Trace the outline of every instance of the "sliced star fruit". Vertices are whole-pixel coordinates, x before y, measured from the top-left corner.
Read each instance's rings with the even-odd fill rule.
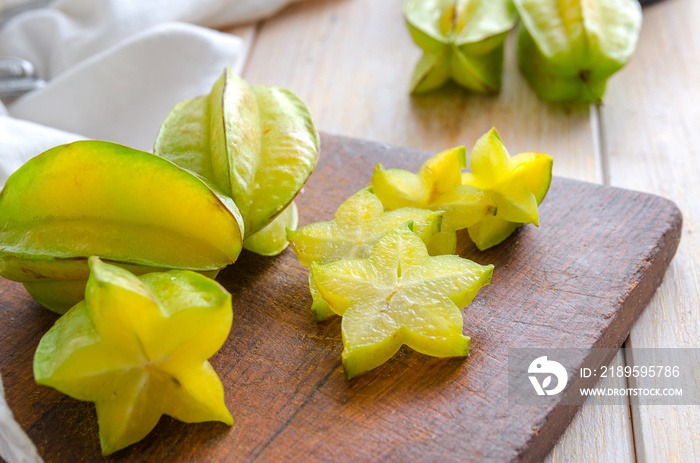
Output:
[[[404,16],[410,33],[415,42],[424,52],[416,67],[411,82],[411,93],[417,94],[433,90],[441,86],[451,79],[467,89],[482,93],[491,93],[500,90],[503,59],[503,45],[508,32],[516,25],[517,15],[510,0],[407,0],[404,5]]]
[[[183,269],[199,271],[212,275],[237,259],[242,247],[242,219],[233,201],[202,179],[166,160],[150,154],[108,142],[82,141],[54,148],[28,161],[10,177],[0,195],[0,275],[11,280],[22,282],[30,294],[43,306],[61,314],[83,299],[89,271],[87,262],[88,256],[97,255],[139,274],[166,269]]]
[[[510,157],[495,129],[491,130],[477,141],[473,150],[470,163],[471,172],[462,174],[463,184],[476,187],[483,191],[496,207],[492,209],[495,213],[468,227],[469,235],[479,249],[484,250],[498,244],[504,240],[523,223],[532,223],[539,227],[539,206],[548,192],[551,183],[553,159],[549,156],[541,153],[523,153]]]
[[[193,171],[212,182],[233,199],[241,212],[244,222],[245,238],[250,237],[270,223],[287,208],[303,186],[315,167],[319,148],[319,139],[307,108],[299,98],[288,90],[276,87],[251,86],[227,68],[208,95],[184,101],[175,106],[163,122],[155,143],[154,153]],[[276,240],[282,236],[263,233],[271,242],[264,243],[259,235],[253,250],[260,248],[266,251],[279,246]],[[287,214],[287,221],[293,215],[290,210]]]
[[[576,0],[564,2],[555,0],[515,0],[514,4],[522,21],[518,31],[518,60],[521,71],[537,94],[547,102],[600,102],[604,94],[608,78],[621,69],[629,59],[635,49],[642,21],[641,8],[637,0]]]
[[[324,264],[343,259],[368,257],[372,248],[382,236],[391,230],[407,222],[412,222],[412,228],[419,238],[428,243],[439,231],[443,213],[413,208],[403,208],[392,211],[385,212],[381,202],[373,193],[371,189],[364,189],[347,199],[337,210],[334,220],[309,224],[296,231],[288,231],[287,237],[300,263],[310,268],[313,262]],[[309,284],[313,300],[312,311],[317,321],[322,321],[334,314],[318,292],[312,275],[310,275]]]
[[[225,405],[223,385],[208,360],[222,346],[231,328],[232,310],[230,294],[216,282],[194,272],[176,270],[152,273],[137,277],[122,268],[101,262],[97,257],[90,257],[89,264],[91,271],[85,293],[85,299],[66,313],[41,339],[34,358],[34,376],[37,383],[52,387],[76,399],[95,402],[102,453],[108,455],[141,440],[154,428],[163,413],[184,422],[220,421],[231,425],[233,420]]]
[[[444,211],[443,230],[446,234],[453,234],[455,230],[466,228],[475,224],[487,216],[494,207],[485,193],[474,186],[462,184],[462,176],[461,169],[466,167],[466,151],[464,147],[456,147],[439,153],[424,163],[417,174],[401,169],[385,169],[380,163],[376,166],[372,179],[372,185],[377,196],[388,210],[392,210],[403,207],[411,207]]]
[[[343,260],[324,265],[312,263],[312,274],[318,286],[318,290],[334,312],[342,316],[343,363],[347,380],[375,368],[390,359],[404,344],[423,354],[439,357],[467,356],[471,339],[462,334],[463,322],[460,310],[471,302],[480,288],[490,282],[493,266],[483,266],[454,255],[430,256],[424,243],[406,224],[384,235],[372,249],[369,258]]]

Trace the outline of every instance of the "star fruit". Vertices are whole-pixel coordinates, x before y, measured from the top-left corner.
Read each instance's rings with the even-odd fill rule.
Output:
[[[542,153],[523,153],[510,158],[496,130],[493,129],[478,140],[472,153],[470,165],[472,173],[460,171],[466,166],[466,152],[463,146],[443,151],[427,161],[416,174],[400,169],[384,169],[380,164],[376,167],[372,180],[374,191],[387,209],[410,206],[445,211],[441,233],[434,240],[440,238],[442,247],[452,240],[456,241],[454,230],[467,228],[471,238],[480,250],[485,250],[500,243],[524,223],[539,224],[538,206],[545,197],[551,182],[552,158]]]
[[[264,256],[274,256],[279,254],[287,248],[289,244],[287,240],[286,230],[296,230],[298,223],[298,210],[296,205],[293,201],[289,206],[284,209],[282,213],[262,229],[247,238],[243,244],[244,248],[248,250]]]
[[[321,294],[335,313],[343,316],[341,325],[343,344],[342,362],[348,379],[377,367],[392,357],[403,344],[423,354],[439,357],[467,356],[471,339],[462,334],[463,322],[460,310],[471,302],[481,287],[489,283],[493,270],[493,265],[483,266],[454,255],[430,256],[424,243],[406,224],[384,235],[372,249],[369,258],[342,260],[324,265],[312,263],[312,273]]]
[[[371,182],[377,196],[388,211],[403,207],[410,207],[444,211],[441,233],[431,242],[431,254],[449,254],[455,252],[456,244],[455,230],[470,227],[487,217],[494,207],[485,193],[473,185],[463,185],[461,169],[466,167],[466,151],[464,147],[456,147],[439,153],[425,162],[417,174],[401,169],[385,169],[380,163],[376,166]],[[444,252],[432,252],[433,247]]]
[[[516,25],[517,15],[509,0],[407,0],[404,5],[404,15],[410,33],[414,41],[424,52],[415,69],[411,83],[411,94],[424,93],[440,87],[451,79],[465,88],[482,93],[492,93],[500,90],[503,59],[504,42],[508,32]]]
[[[484,192],[495,207],[491,209],[494,213],[488,215],[477,223],[468,227],[470,237],[480,250],[485,250],[500,243],[524,223],[532,223],[539,227],[539,213],[538,208],[548,191],[551,183],[553,159],[548,155],[540,153],[523,153],[510,157],[496,130],[492,128],[488,133],[479,138],[474,147],[470,162],[471,172],[462,173],[462,182],[466,185],[472,185]]]
[[[230,331],[232,320],[231,295],[214,281],[194,272],[174,270],[147,274],[137,277],[122,268],[101,262],[97,257],[90,257],[89,264],[91,271],[85,293],[85,299],[62,316],[40,341],[34,357],[34,375],[37,383],[52,387],[76,399],[95,402],[102,453],[108,455],[141,440],[155,427],[161,416],[165,414],[185,422],[221,421],[231,426],[233,420],[225,405],[223,387],[217,374],[207,360],[222,346]]]
[[[515,5],[522,21],[518,31],[518,48],[517,53],[520,69],[538,95],[548,102],[599,102],[603,96],[608,78],[624,66],[634,51],[640,31],[642,18],[641,8],[637,0],[514,0]]]
[[[81,141],[51,149],[28,161],[10,177],[0,195],[0,275],[11,280],[22,282],[29,293],[43,306],[61,314],[83,299],[89,271],[87,260],[92,254],[118,264],[138,274],[166,269],[188,269],[212,275],[236,260],[241,250],[243,224],[240,214],[233,201],[202,179],[166,160],[147,153],[111,143],[96,141]]]
[[[245,239],[243,247],[269,255],[273,250],[280,252],[285,248],[278,244],[285,241],[285,228],[293,225],[293,211],[288,211],[278,224],[253,240],[253,236],[289,208],[292,201],[301,189],[314,169],[317,161],[319,146],[319,139],[307,107],[295,94],[283,88],[262,86],[251,86],[227,68],[209,94],[178,103],[168,115],[162,125],[155,143],[154,153],[198,174],[213,183],[233,199],[243,217]]]
[[[385,212],[381,202],[369,188],[360,191],[346,200],[338,209],[333,220],[309,224],[296,231],[288,230],[288,239],[300,263],[309,268],[313,262],[325,264],[344,259],[368,257],[372,248],[383,235],[404,223],[412,222],[413,231],[427,243],[439,232],[443,213],[413,208],[404,208]],[[319,293],[312,275],[310,273],[309,284],[312,300],[312,313],[317,321],[323,321],[334,313]]]

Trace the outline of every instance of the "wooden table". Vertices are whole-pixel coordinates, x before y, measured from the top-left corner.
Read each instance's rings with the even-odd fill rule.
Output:
[[[234,30],[248,43],[248,57],[240,71],[251,84],[280,85],[294,90],[309,106],[319,130],[436,152],[461,143],[470,148],[479,136],[495,125],[511,153],[539,150],[555,157],[554,175],[660,194],[677,202],[684,216],[683,237],[675,259],[654,299],[632,330],[625,347],[697,347],[700,333],[700,167],[694,159],[700,146],[700,29],[700,3],[696,0],[669,0],[644,8],[644,23],[636,53],[626,67],[610,80],[603,104],[571,108],[554,107],[539,101],[517,69],[512,35],[507,43],[503,85],[499,96],[476,96],[453,86],[415,99],[408,95],[409,79],[420,52],[408,36],[401,14],[402,0],[308,0],[291,6],[270,20]],[[629,407],[614,406],[604,398],[591,398],[582,409],[548,457],[552,461],[610,462],[643,461],[700,461],[700,412],[697,406],[640,406],[632,401]],[[608,379],[608,387],[625,387],[625,379]],[[626,365],[626,359],[619,353],[612,365]]]

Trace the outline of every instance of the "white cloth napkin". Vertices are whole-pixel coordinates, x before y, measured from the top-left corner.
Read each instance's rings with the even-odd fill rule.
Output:
[[[8,21],[0,31],[0,56],[14,56],[29,60],[48,83],[46,87],[30,93],[7,105],[7,116],[0,116],[0,188],[9,175],[28,159],[53,146],[83,138],[108,140],[150,152],[161,122],[178,101],[207,93],[226,65],[239,70],[244,58],[243,42],[239,38],[207,28],[228,26],[252,21],[272,14],[292,0],[56,0],[47,7],[26,12]]]
[[[244,56],[243,42],[239,38],[203,27],[221,27],[253,21],[272,14],[292,0],[56,0],[45,8],[24,13],[8,21],[0,31],[0,56],[13,56],[29,60],[48,83],[46,87],[32,92],[5,107],[0,102],[0,189],[11,174],[29,159],[54,146],[85,138],[107,140],[150,151],[161,123],[171,108],[179,101],[207,93],[226,65],[240,70]],[[10,463],[40,461],[35,449],[15,422],[5,402],[0,378],[0,456]],[[0,0],[0,8],[16,6],[21,0]]]

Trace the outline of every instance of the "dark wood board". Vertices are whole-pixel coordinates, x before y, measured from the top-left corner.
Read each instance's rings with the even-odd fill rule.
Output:
[[[221,273],[219,279],[233,295],[234,323],[229,339],[211,362],[224,382],[226,402],[236,421],[232,428],[218,423],[184,424],[165,416],[148,438],[108,458],[127,461],[354,461],[377,460],[404,461],[537,461],[546,455],[574,416],[577,407],[508,405],[507,398],[507,351],[509,347],[619,347],[661,281],[677,247],[681,231],[681,213],[671,201],[645,194],[556,178],[541,209],[540,229],[528,224],[495,249],[480,253],[463,233],[460,238],[458,253],[479,263],[496,265],[492,281],[464,311],[464,332],[472,338],[471,354],[467,359],[434,359],[404,348],[388,363],[347,383],[339,360],[342,349],[339,318],[316,324],[309,311],[308,273],[289,250],[274,259],[243,252],[237,263]],[[32,357],[39,340],[58,317],[37,305],[19,284],[0,279],[0,366],[9,405],[47,462],[97,461],[101,460],[94,405],[69,398],[49,388],[35,385],[32,375]],[[368,183],[375,164],[416,170],[429,155],[422,152],[324,134],[319,166],[298,198],[301,224],[331,219],[338,204]],[[585,366],[600,366],[612,359],[589,357]],[[582,386],[578,378],[569,387]]]

